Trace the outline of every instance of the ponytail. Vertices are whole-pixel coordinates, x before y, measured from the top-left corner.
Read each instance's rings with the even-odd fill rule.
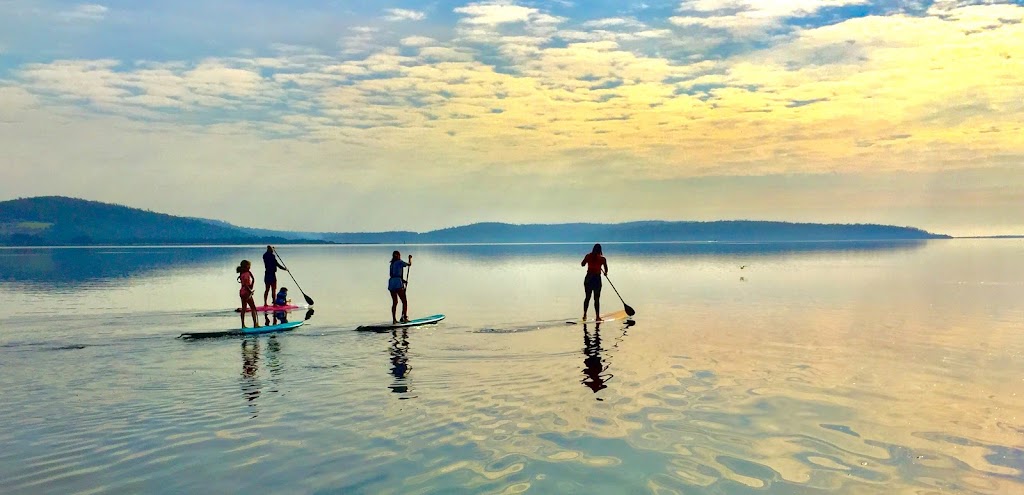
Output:
[[[251,265],[251,261],[243,259],[238,267],[236,267],[236,271],[239,275],[237,278],[238,281],[241,281],[240,276],[243,273],[248,272]]]

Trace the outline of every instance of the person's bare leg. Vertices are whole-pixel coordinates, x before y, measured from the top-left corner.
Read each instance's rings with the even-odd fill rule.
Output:
[[[393,320],[393,324],[399,323],[396,317],[396,311],[398,300],[397,291],[391,291],[390,294],[391,294],[392,302],[391,312]]]
[[[398,294],[402,302],[402,321],[408,321],[407,305],[408,306],[406,293],[404,288],[398,291]]]
[[[582,320],[586,320],[590,302],[592,293],[592,289],[588,287],[585,290],[584,310]]]
[[[249,307],[251,308],[251,312],[253,324],[253,328],[259,328],[260,326],[257,319],[258,316],[254,300],[251,295],[248,300]]]

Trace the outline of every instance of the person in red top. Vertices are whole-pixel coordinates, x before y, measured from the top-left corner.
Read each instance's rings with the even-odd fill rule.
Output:
[[[251,264],[249,260],[242,260],[236,271],[239,275],[237,279],[241,285],[239,293],[241,301],[241,318],[242,328],[245,328],[245,315],[247,306],[251,308],[252,319],[254,328],[258,328],[257,316],[257,312],[253,297],[255,280],[253,275],[250,270]]]
[[[586,320],[591,296],[593,293],[595,312],[597,321],[601,321],[600,310],[600,297],[602,285],[601,273],[603,272],[606,277],[608,272],[608,267],[606,259],[603,255],[600,243],[594,245],[591,253],[587,254],[581,262],[581,266],[587,266],[587,273],[584,280],[585,296],[584,305],[583,320]]]

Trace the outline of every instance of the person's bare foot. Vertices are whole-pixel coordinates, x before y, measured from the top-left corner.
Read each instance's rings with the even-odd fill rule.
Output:
[[[603,318],[599,316],[597,317],[596,317],[595,321],[603,321]]]

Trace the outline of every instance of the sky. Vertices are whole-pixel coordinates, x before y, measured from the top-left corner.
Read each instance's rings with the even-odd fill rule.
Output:
[[[108,0],[93,4],[59,0],[0,0],[0,200],[43,195],[73,196],[179,215],[208,217],[250,227],[313,231],[429,230],[482,221],[537,223],[739,219],[902,225],[953,235],[1024,234],[1024,0],[556,0],[432,1]]]

